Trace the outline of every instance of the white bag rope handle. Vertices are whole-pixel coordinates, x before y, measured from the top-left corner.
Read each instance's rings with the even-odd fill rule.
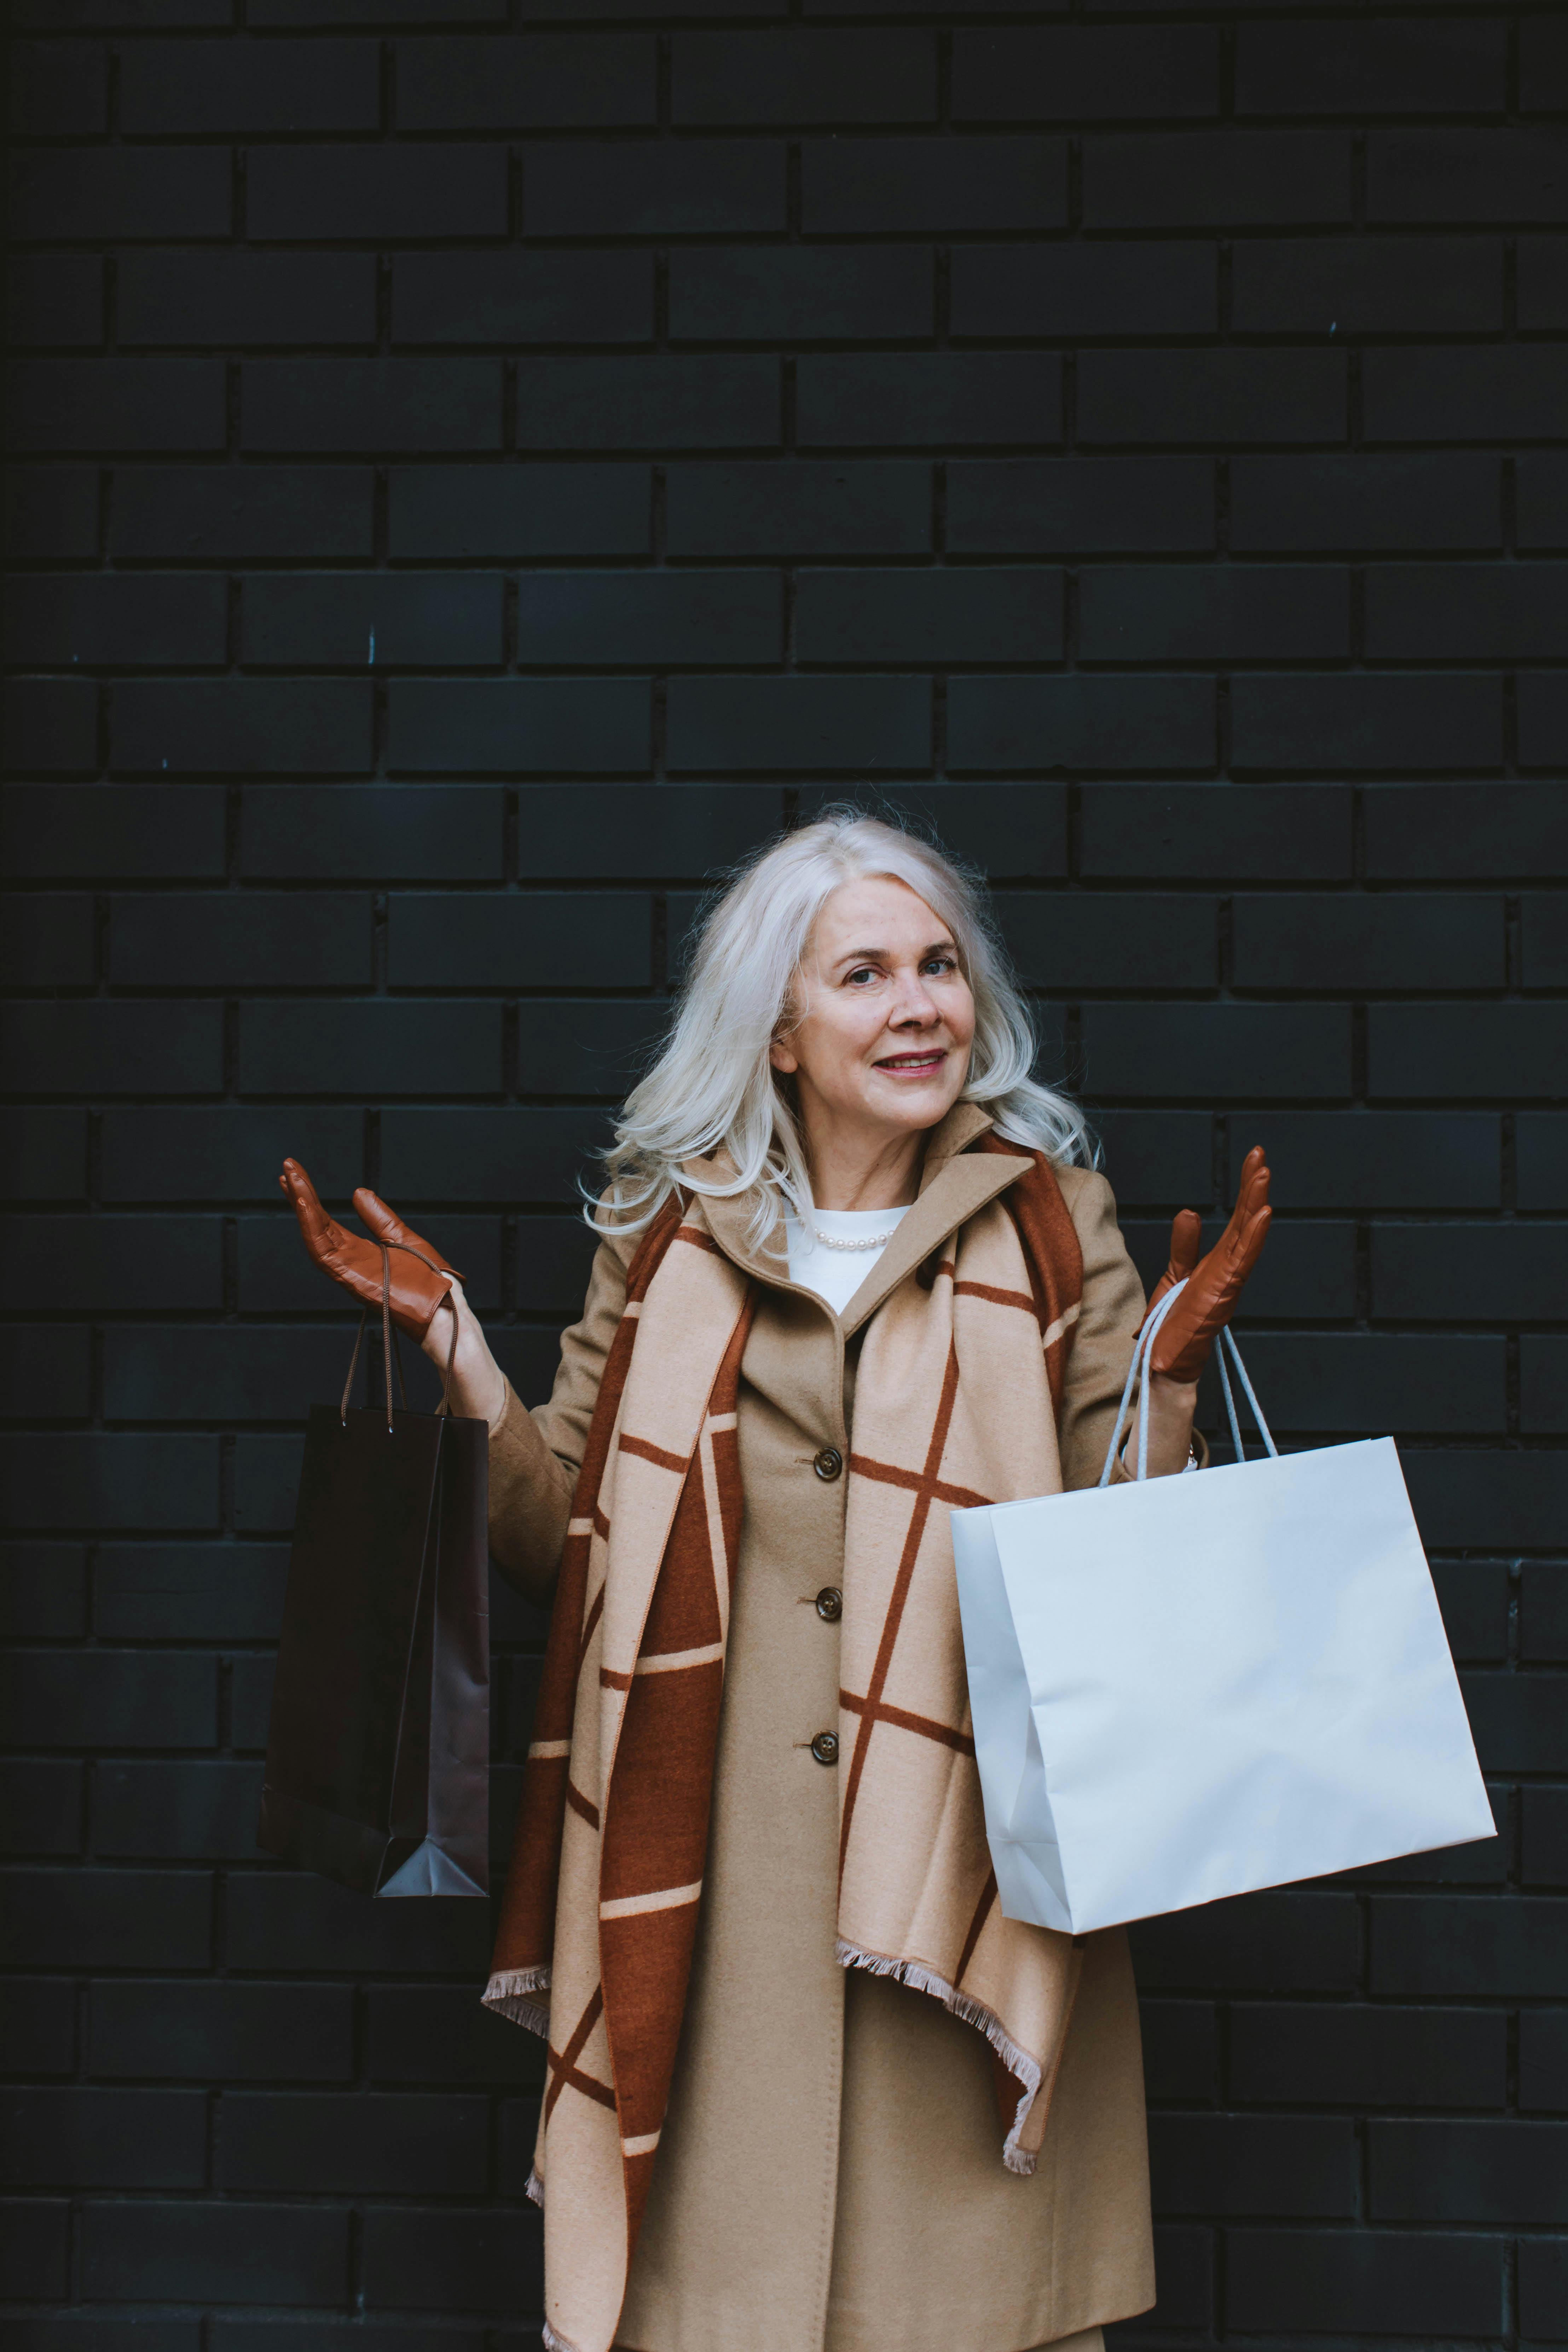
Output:
[[[1106,1458],[1098,1484],[1102,1489],[1110,1484],[1135,1380],[1145,1368],[1152,1346],[1164,1320],[1187,1284],[1184,1278],[1173,1286],[1146,1322],[1135,1343]],[[1277,1458],[1278,1453],[1230,1328],[1226,1325],[1219,1334],[1218,1366],[1226,1412],[1238,1464],[1246,1458],[1226,1360],[1227,1345],[1249,1407],[1268,1454]],[[1151,1382],[1146,1376],[1141,1381],[1138,1407],[1137,1481],[1147,1480],[1150,1394]]]

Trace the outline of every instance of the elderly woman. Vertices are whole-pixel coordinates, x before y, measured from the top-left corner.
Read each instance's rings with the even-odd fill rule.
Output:
[[[532,2193],[545,2210],[547,2346],[571,2352],[1013,2352],[1072,2337],[1076,2352],[1153,2300],[1139,2028],[1124,1933],[1070,1938],[1002,1916],[984,1839],[948,1524],[950,1507],[1093,1484],[1108,1452],[1143,1297],[1076,1108],[1030,1077],[1036,1040],[974,887],[921,839],[849,811],[795,831],[753,860],[709,913],[664,1051],[625,1105],[595,1218],[602,1235],[581,1320],[565,1334],[551,1401],[529,1412],[511,1391],[446,1263],[367,1192],[355,1203],[393,1255],[394,1314],[451,1369],[461,1408],[489,1423],[491,1547],[508,1576],[554,1615],[489,2000],[548,2040]],[[1254,1153],[1225,1239],[1200,1263],[1197,1217],[1178,1218],[1166,1278],[1191,1277],[1152,1349],[1151,1467],[1169,1475],[1189,1465],[1195,1378],[1266,1234],[1268,1171]],[[284,1178],[317,1259],[363,1297],[380,1298],[382,1253],[329,1222],[292,1162]]]

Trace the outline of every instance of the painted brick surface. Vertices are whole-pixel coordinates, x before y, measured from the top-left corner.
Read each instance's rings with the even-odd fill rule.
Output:
[[[1120,2333],[1138,2348],[1568,2343],[1568,39],[1552,7],[960,6],[603,0],[16,0],[11,56],[4,782],[0,784],[0,1303],[11,1328],[0,1391],[0,2022],[6,2352],[518,2352],[539,2340],[540,2233],[522,2195],[541,2075],[539,2045],[479,2011],[484,1907],[368,1904],[264,1864],[251,1842],[303,1410],[337,1383],[353,1322],[302,1260],[274,1182],[291,1150],[335,1205],[374,1181],[463,1266],[514,1380],[539,1393],[587,1272],[573,1189],[666,1008],[706,881],[775,829],[869,784],[987,869],[1056,1073],[1088,1093],[1137,1263],[1152,1277],[1177,1206],[1218,1224],[1247,1145],[1268,1143],[1281,1214],[1247,1311],[1249,1357],[1287,1445],[1396,1433],[1493,1795],[1497,1841],[1140,1927],[1161,2301]],[[498,1584],[494,1843],[504,1853],[544,1626]]]

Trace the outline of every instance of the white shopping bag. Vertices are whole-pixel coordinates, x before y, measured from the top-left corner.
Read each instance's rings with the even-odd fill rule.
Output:
[[[1221,1346],[1220,1365],[1237,1461],[1200,1474],[1147,1479],[1147,1381],[1140,1401],[1137,1483],[1109,1484],[1134,1376],[1180,1285],[1141,1336],[1099,1487],[952,1514],[977,1762],[1003,1913],[1073,1934],[1496,1833],[1430,1577],[1391,1438],[1279,1455],[1228,1331],[1225,1333],[1268,1454],[1245,1461]]]

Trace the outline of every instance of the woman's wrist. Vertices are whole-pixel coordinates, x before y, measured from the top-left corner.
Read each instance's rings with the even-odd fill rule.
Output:
[[[507,1382],[490,1350],[482,1328],[458,1284],[451,1286],[449,1303],[437,1308],[421,1346],[445,1376],[450,1360],[449,1384],[452,1406],[466,1417],[484,1419],[492,1435],[505,1414],[507,1401]],[[454,1347],[450,1315],[456,1313],[458,1325]]]

